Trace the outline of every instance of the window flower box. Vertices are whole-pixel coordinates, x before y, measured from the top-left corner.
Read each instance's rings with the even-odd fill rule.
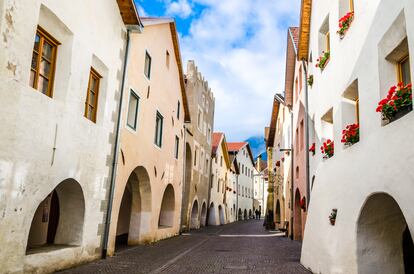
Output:
[[[358,142],[359,142],[359,124],[353,124],[346,126],[346,127],[342,132],[342,138],[341,142],[348,146],[352,145]]]
[[[316,152],[316,147],[315,149],[316,145],[314,142],[310,148],[309,147],[309,152],[311,152],[313,156],[314,156]]]
[[[304,196],[300,201],[300,206],[303,211],[306,211],[306,199]]]
[[[352,12],[349,12],[341,18],[339,20],[339,29],[337,32],[341,39],[343,39],[350,26],[353,21],[354,17],[354,12],[350,11]]]
[[[334,154],[334,142],[329,139],[326,142],[325,141],[321,147],[321,151],[324,156],[324,157],[322,158],[327,159],[331,158]]]
[[[334,226],[336,221],[337,213],[337,209],[332,209],[332,211],[329,217],[329,220],[332,226]]]
[[[382,99],[378,104],[376,111],[382,113],[382,119],[389,122],[392,122],[400,118],[406,114],[413,110],[412,101],[412,85],[410,84],[404,86],[404,83],[400,83],[396,86],[391,87],[388,93],[386,98]]]
[[[316,67],[318,67],[322,70],[324,69],[329,61],[330,57],[330,51],[326,51],[326,52],[323,51],[321,56],[317,59],[317,62]]]
[[[307,80],[308,85],[312,88],[314,80],[314,76],[312,74],[310,75],[309,76]]]

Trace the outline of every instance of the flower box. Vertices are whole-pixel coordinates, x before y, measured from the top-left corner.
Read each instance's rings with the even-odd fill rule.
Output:
[[[411,111],[413,110],[412,103],[412,88],[411,84],[406,85],[405,87],[403,83],[398,83],[398,85],[391,87],[388,92],[387,97],[383,99],[379,102],[377,107],[376,112],[380,112],[382,115],[382,119],[389,122],[392,122],[400,118]]]
[[[306,199],[304,196],[300,201],[300,206],[303,211],[306,211]]]
[[[332,226],[334,226],[336,221],[337,213],[337,209],[332,209],[332,211],[329,217],[329,220]]]
[[[309,147],[309,152],[311,152],[313,156],[314,154],[315,156],[316,151],[316,147],[315,149],[316,145],[314,142],[310,148]]]
[[[307,80],[308,85],[311,87],[313,86],[314,78],[314,77],[311,73],[311,76],[310,74]]]
[[[321,151],[324,156],[324,157],[322,158],[327,159],[331,158],[334,154],[334,142],[329,139],[326,142],[325,141],[321,147]]]
[[[350,26],[353,21],[354,17],[354,12],[350,11],[352,12],[349,12],[341,18],[339,20],[339,29],[337,32],[341,39],[343,39]]]
[[[325,68],[329,61],[330,57],[330,51],[326,51],[326,52],[323,51],[321,56],[317,59],[317,62],[316,67],[319,67],[322,71]]]
[[[346,126],[346,127],[342,132],[342,138],[341,142],[349,146],[359,142],[359,124],[353,124]]]

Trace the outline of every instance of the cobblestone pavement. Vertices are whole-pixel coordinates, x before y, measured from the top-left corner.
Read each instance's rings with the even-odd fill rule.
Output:
[[[292,241],[278,233],[266,232],[262,226],[263,220],[251,220],[215,227],[210,227],[191,232],[187,235],[183,235],[162,241],[151,245],[137,246],[118,252],[116,256],[104,260],[100,260],[75,268],[67,270],[61,273],[170,273],[178,274],[187,273],[310,273],[299,263],[301,246],[300,242]]]

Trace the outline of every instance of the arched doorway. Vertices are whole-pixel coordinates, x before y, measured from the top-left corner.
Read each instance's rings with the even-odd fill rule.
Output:
[[[299,189],[296,189],[295,196],[294,215],[294,239],[297,240],[302,240],[302,216],[300,203],[301,195]]]
[[[158,226],[160,228],[166,228],[173,227],[174,223],[175,201],[175,195],[173,186],[170,183],[166,188],[164,192],[160,210]]]
[[[277,225],[280,225],[281,220],[281,216],[280,203],[279,199],[278,198],[276,205],[276,220],[275,220]]]
[[[141,238],[147,234],[151,233],[150,228],[152,207],[151,206],[151,189],[149,175],[144,167],[137,167],[130,175],[126,184],[122,198],[118,215],[115,244],[116,251],[128,245],[138,244]]]
[[[188,219],[188,212],[190,212],[191,201],[190,199],[191,195],[191,191],[192,179],[191,181],[193,165],[192,164],[192,154],[191,147],[189,143],[186,143],[185,150],[185,173],[184,192],[182,203],[183,203],[182,208],[181,214],[182,225],[187,229],[192,226],[191,225],[191,219],[192,218]]]
[[[208,224],[211,225],[217,225],[216,217],[215,206],[214,208],[214,203],[211,203],[209,210]]]
[[[73,179],[67,179],[59,184],[55,189],[50,192],[44,200],[40,202],[34,214],[28,236],[26,252],[28,254],[39,252],[41,251],[40,247],[49,246],[63,247],[67,246],[80,245],[82,240],[85,209],[85,204],[83,192],[79,183]]]
[[[252,218],[252,211],[253,210],[249,209],[249,218]]]
[[[219,213],[220,225],[224,225],[225,223],[225,216],[224,211],[221,205],[218,206]]]
[[[200,226],[199,218],[199,214],[198,203],[196,199],[193,204],[191,214],[190,229],[198,229]]]
[[[246,220],[247,220],[248,216],[247,215],[247,208],[246,210],[245,208],[244,213],[243,219]]]
[[[391,273],[395,274],[404,273],[414,273],[413,262],[414,264],[414,247],[410,231],[405,220],[405,218],[397,202],[389,195],[385,193],[377,193],[368,198],[362,208],[357,223],[357,251],[358,273]]]
[[[238,218],[239,222],[241,220],[243,220],[243,216],[241,208],[239,208],[238,211]]]
[[[200,224],[203,228],[206,224],[206,220],[207,212],[206,202],[204,202],[202,206],[201,215],[201,224]]]

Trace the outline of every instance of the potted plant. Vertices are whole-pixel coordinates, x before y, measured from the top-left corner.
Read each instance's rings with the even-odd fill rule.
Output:
[[[284,162],[285,160],[284,156],[283,158],[282,156],[281,161]]]
[[[329,220],[332,226],[334,226],[336,221],[337,213],[337,209],[332,209],[332,211],[329,217]]]
[[[322,71],[325,68],[330,58],[330,51],[325,51],[327,52],[322,51],[322,55],[317,59],[317,62],[316,67],[319,67]]]
[[[307,80],[308,85],[311,87],[313,86],[314,78],[312,74],[310,75],[309,76]]]
[[[300,206],[303,211],[306,211],[306,199],[304,196],[300,201]]]
[[[310,148],[309,147],[309,152],[313,153],[311,154],[314,155],[315,155],[316,151],[315,146],[316,148],[316,144],[314,142]]]
[[[354,18],[354,12],[352,11],[350,12],[349,12],[341,18],[339,20],[339,29],[337,32],[341,39],[343,39],[352,22]]]
[[[325,141],[321,147],[321,151],[324,156],[324,157],[322,158],[327,159],[331,158],[334,154],[334,142],[329,139],[326,142]]]
[[[410,84],[406,85],[405,87],[403,83],[398,83],[398,85],[391,87],[388,93],[386,98],[382,99],[378,104],[376,111],[382,113],[382,119],[387,121],[392,122],[400,118],[409,112],[413,110],[412,103],[412,85]]]
[[[342,132],[342,137],[341,142],[348,146],[352,145],[358,142],[359,142],[359,124],[350,124],[352,125],[347,125],[345,129]]]

